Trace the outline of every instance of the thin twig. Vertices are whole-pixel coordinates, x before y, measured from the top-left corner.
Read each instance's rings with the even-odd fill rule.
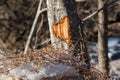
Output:
[[[25,47],[24,54],[26,54],[29,47],[30,42],[35,28],[35,26],[39,17],[40,13],[41,13],[45,10],[40,10],[41,6],[43,0],[40,0],[39,3],[38,9],[33,23],[30,33],[28,37],[27,42]]]
[[[77,2],[83,2],[88,0],[74,0]]]
[[[98,10],[94,12],[85,18],[81,20],[85,21],[89,19],[97,14],[101,11],[107,6],[108,7],[112,4],[120,0],[112,0],[110,3],[105,6],[104,6]]]
[[[38,37],[40,31],[43,25],[43,23],[44,15],[42,13],[42,16],[41,21],[37,30],[36,35],[34,48],[35,50],[37,46],[35,45],[37,45]]]
[[[41,10],[38,12],[39,15],[44,12],[47,11],[47,8],[45,8]]]
[[[41,46],[49,42],[50,42],[50,38],[46,40],[41,43],[36,45],[37,47],[40,46]]]

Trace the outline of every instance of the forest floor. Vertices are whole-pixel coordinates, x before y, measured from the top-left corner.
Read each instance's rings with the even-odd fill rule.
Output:
[[[42,51],[40,50],[31,51],[30,54],[26,55],[21,55],[23,56],[17,55],[19,56],[9,54],[9,51],[3,50],[5,49],[0,49],[0,67],[2,74],[0,72],[0,77],[3,79],[0,79],[1,80],[13,80],[13,78],[21,78],[21,76],[23,80],[25,80],[25,76],[30,80],[37,80],[41,79],[41,77],[45,76],[46,74],[46,76],[50,76],[55,75],[62,72],[63,75],[63,73],[66,69],[71,72],[65,72],[65,74],[64,75],[70,73],[72,73],[69,75],[73,74],[72,75],[76,73],[76,69],[75,71],[73,67],[70,67],[68,70],[66,67],[66,65],[61,64],[61,63],[57,65],[52,64],[54,65],[49,66],[49,71],[47,66],[43,66],[43,67],[38,69],[37,67],[37,72],[39,73],[36,73],[36,65],[30,64],[29,65],[26,63],[30,63],[33,61],[34,62],[40,65],[41,65],[41,60],[46,60],[48,61],[52,58],[50,57],[54,58],[54,56],[59,57],[57,55],[58,55],[62,55],[63,57],[62,53],[63,54],[62,50],[57,50],[57,52],[58,53],[55,53],[56,51],[55,51],[51,53],[51,49],[43,48]],[[116,54],[109,53],[109,54],[113,54],[109,56],[110,60],[110,77],[114,78],[116,80],[120,80],[120,59],[118,54],[116,58]],[[98,62],[97,57],[98,57],[97,53],[94,53],[96,49],[96,44],[94,45],[90,45],[87,47],[91,50],[89,50],[91,54],[90,53],[91,60],[91,64],[94,68],[98,69]],[[10,74],[9,75],[5,75],[2,73],[8,70],[9,70]],[[116,46],[117,42],[120,39],[113,41],[114,46]],[[66,57],[67,59],[70,57],[68,55],[64,54],[68,57]],[[22,66],[18,65],[20,64],[24,64]],[[10,59],[6,57],[8,57],[9,55]],[[13,75],[14,75],[16,76],[13,77]],[[111,50],[114,51],[114,49]],[[119,52],[119,47],[118,50]],[[47,69],[47,74],[46,72]],[[98,80],[100,79],[95,79]],[[111,41],[110,43],[112,43]],[[58,54],[56,55],[54,54],[56,54]],[[12,73],[12,77],[11,76]],[[70,80],[72,80],[71,78]],[[4,52],[5,51],[7,52]],[[39,57],[40,56],[42,57]],[[31,60],[32,58],[32,61]],[[15,68],[12,68],[13,67]],[[3,69],[3,72],[2,71]],[[44,72],[44,75],[43,74]]]

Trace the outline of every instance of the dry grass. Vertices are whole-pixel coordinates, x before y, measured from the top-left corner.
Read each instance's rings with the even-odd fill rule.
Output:
[[[29,54],[23,54],[23,52],[20,52],[19,55],[14,56],[16,57],[9,57],[6,59],[0,61],[0,71],[1,73],[5,72],[9,72],[9,70],[7,69],[11,68],[11,69],[16,67],[20,65],[21,64],[28,63],[28,64],[32,62],[33,63],[37,65],[38,67],[38,69],[41,65],[50,64],[57,64],[62,63],[66,65],[75,67],[75,69],[79,71],[78,75],[72,76],[66,76],[68,77],[62,76],[61,77],[57,76],[48,78],[44,78],[43,80],[108,80],[110,79],[106,79],[109,77],[105,77],[101,72],[94,68],[92,68],[88,69],[86,64],[83,63],[83,61],[81,61],[80,56],[82,55],[75,56],[74,57],[72,53],[71,52],[70,50],[68,54],[67,51],[63,49],[54,49],[51,45],[45,48],[43,48],[39,50],[31,50],[27,53]]]

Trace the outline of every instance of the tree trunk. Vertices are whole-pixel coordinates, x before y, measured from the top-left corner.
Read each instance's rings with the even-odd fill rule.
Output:
[[[67,13],[63,3],[62,0],[47,0],[48,15],[49,27],[50,34],[51,42],[54,46],[56,48],[61,48],[68,49],[68,45],[63,42],[54,35],[52,28],[53,24],[55,24],[59,22],[64,16],[67,16]]]
[[[52,43],[56,43],[56,42],[58,43],[53,46],[60,48],[68,49],[72,46],[73,49],[72,50],[75,55],[81,54],[82,56],[80,57],[81,61],[85,62],[88,66],[89,67],[90,67],[89,56],[87,52],[86,46],[84,42],[82,26],[82,22],[78,16],[76,8],[76,4],[75,0],[47,0],[48,14],[49,27],[51,40]],[[66,24],[62,25],[64,22],[64,17],[66,17],[66,15],[68,19],[67,25],[71,25],[67,27],[67,29],[65,28],[63,29],[57,28],[58,32],[55,33],[57,34],[61,34],[56,36],[55,36],[54,32],[55,32],[52,27],[61,27],[61,28],[65,26],[66,27]],[[61,41],[63,40],[60,39],[65,39],[62,37],[65,37],[64,33],[62,31],[66,32],[68,40]],[[63,34],[64,36],[61,35]],[[70,43],[72,44],[69,44]]]
[[[100,71],[104,73],[104,74],[108,74],[109,72],[109,67],[108,69],[109,65],[108,62],[109,64],[108,59],[108,44],[107,40],[108,42],[107,31],[107,27],[108,23],[107,14],[108,16],[107,12],[107,8],[106,4],[107,6],[107,1],[105,1],[105,5],[103,1],[104,0],[98,0],[98,9],[99,9],[104,6],[106,6],[103,11],[104,12],[99,12],[98,15],[98,24],[99,22],[98,27],[98,53],[99,67]]]

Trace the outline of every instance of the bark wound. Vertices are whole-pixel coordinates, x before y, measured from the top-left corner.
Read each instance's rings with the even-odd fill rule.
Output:
[[[53,32],[52,26],[57,23],[59,23],[61,19],[65,16],[67,16],[66,8],[64,6],[63,0],[47,0],[47,4],[48,12],[47,10],[48,14],[49,27],[50,33],[51,43],[53,43],[53,46],[56,48],[62,48],[67,50],[69,47],[68,43],[67,45],[64,41],[62,41],[58,38],[57,38]]]
[[[59,43],[54,45],[56,49],[58,45],[59,47],[57,48],[61,48],[64,47],[64,49],[70,50],[68,49],[72,48],[72,53],[77,56],[78,55],[80,55],[80,61],[81,61],[85,62],[88,66],[89,68],[90,64],[89,55],[88,55],[84,41],[83,37],[82,24],[80,18],[78,16],[76,8],[76,4],[75,0],[47,0],[48,13],[48,17],[50,33],[51,41],[52,43],[57,42]],[[67,45],[70,44],[71,44],[72,42],[72,45]],[[69,15],[69,19],[68,17]]]
[[[72,45],[72,39],[71,41],[72,34],[70,26],[70,21],[68,16],[64,16],[58,23],[54,24],[53,23],[52,29],[55,36],[66,43],[70,45],[71,43]]]

